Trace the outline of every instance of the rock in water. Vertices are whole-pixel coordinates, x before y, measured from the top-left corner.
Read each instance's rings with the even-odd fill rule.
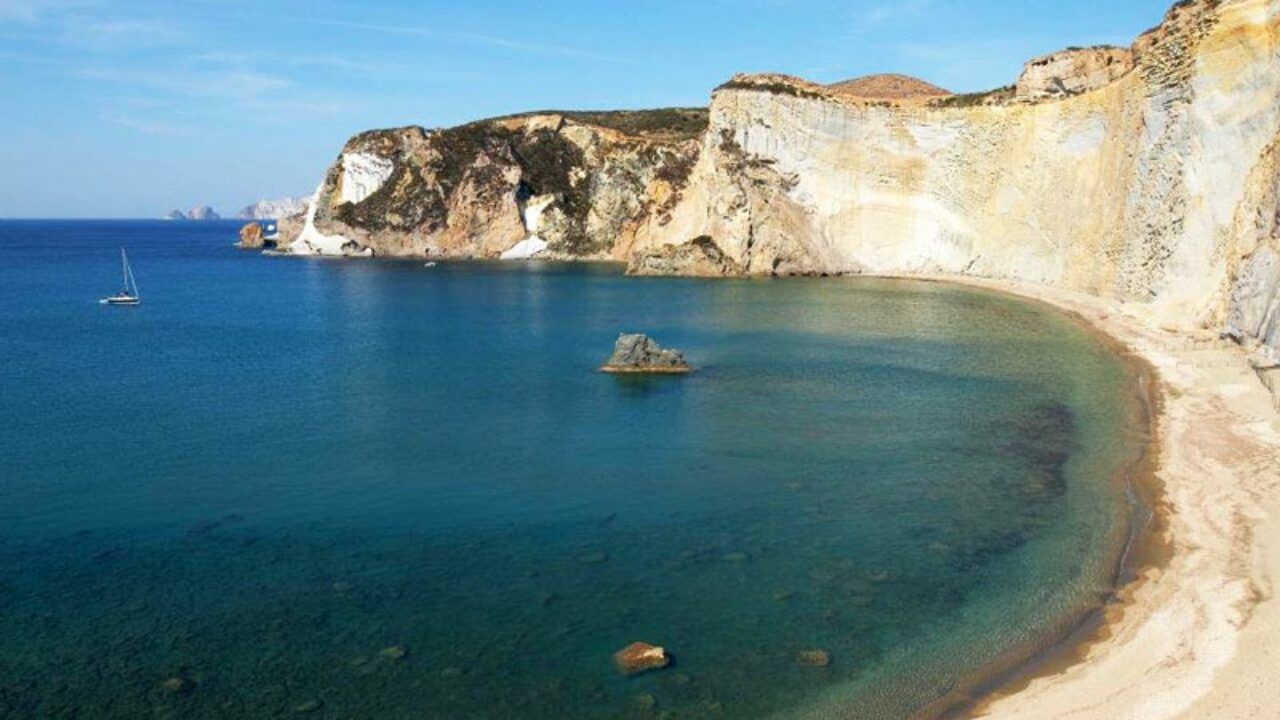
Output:
[[[664,668],[670,664],[670,657],[662,647],[658,647],[642,642],[637,642],[615,653],[614,657],[615,665],[622,674],[630,676]]]
[[[175,676],[165,680],[161,683],[161,687],[166,691],[176,695],[188,695],[193,691],[194,685],[191,681],[179,676]]]
[[[382,658],[395,661],[402,660],[408,655],[408,651],[406,647],[402,646],[392,646],[382,649],[379,654]]]
[[[243,249],[261,249],[264,245],[264,237],[262,227],[258,222],[252,222],[243,226],[239,232],[239,241],[238,246]]]
[[[186,213],[186,219],[196,221],[215,221],[220,219],[220,215],[210,206],[206,205],[193,208]]]
[[[829,666],[831,662],[830,654],[825,651],[819,649],[802,651],[797,654],[797,662],[801,665],[809,667],[825,668]]]
[[[678,350],[664,349],[645,334],[625,334],[620,336],[615,345],[614,353],[602,368],[603,372],[622,374],[626,373],[645,374],[687,374],[692,369]]]

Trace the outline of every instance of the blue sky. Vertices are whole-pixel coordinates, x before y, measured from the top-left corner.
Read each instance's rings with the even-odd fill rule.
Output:
[[[492,0],[438,2],[299,0],[0,0],[0,217],[152,217],[205,202],[225,213],[258,199],[310,192],[347,137],[366,128],[406,125],[446,126],[477,118],[532,109],[602,109],[705,105],[710,91],[737,71],[780,71],[828,83],[875,72],[904,72],[960,92],[1010,84],[1027,58],[1068,45],[1123,44],[1158,22],[1172,0],[844,0],[669,0],[508,2]]]

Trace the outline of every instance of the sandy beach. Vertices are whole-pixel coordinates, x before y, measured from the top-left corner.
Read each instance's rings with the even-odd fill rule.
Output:
[[[1053,669],[1003,688],[974,711],[974,717],[1044,720],[1048,718],[1163,720],[1175,718],[1274,718],[1280,705],[1280,687],[1273,681],[1280,651],[1280,611],[1273,597],[1273,579],[1280,571],[1280,525],[1275,520],[1280,492],[1280,414],[1242,351],[1210,333],[1164,327],[1140,305],[1031,285],[957,277],[929,278],[1002,291],[1052,304],[1078,316],[1125,345],[1154,368],[1159,383],[1157,480],[1163,485],[1162,513],[1168,557],[1143,571],[1141,579],[1119,593],[1121,600],[1107,610],[1106,623],[1065,661],[1051,662]]]

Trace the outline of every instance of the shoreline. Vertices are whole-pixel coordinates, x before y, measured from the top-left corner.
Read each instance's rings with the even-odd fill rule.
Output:
[[[1280,417],[1265,386],[1249,366],[1243,351],[1207,334],[1163,329],[1140,305],[1024,283],[942,275],[881,275],[885,278],[954,284],[1004,293],[1054,306],[1097,332],[1128,362],[1147,369],[1151,439],[1132,487],[1152,493],[1153,520],[1126,564],[1122,559],[1113,593],[1044,650],[953,693],[926,709],[943,717],[1037,719],[1066,717],[1087,719],[1264,718],[1280,701],[1271,672],[1280,653],[1268,640],[1280,635],[1280,613],[1271,601],[1270,579],[1280,570],[1280,528],[1267,517],[1279,511],[1280,467]]]

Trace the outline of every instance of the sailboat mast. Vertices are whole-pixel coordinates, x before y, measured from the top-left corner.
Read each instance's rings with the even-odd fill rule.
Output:
[[[126,252],[122,246],[121,250],[122,258],[122,265],[126,292],[132,294],[133,297],[140,297],[137,284],[127,259]]]

